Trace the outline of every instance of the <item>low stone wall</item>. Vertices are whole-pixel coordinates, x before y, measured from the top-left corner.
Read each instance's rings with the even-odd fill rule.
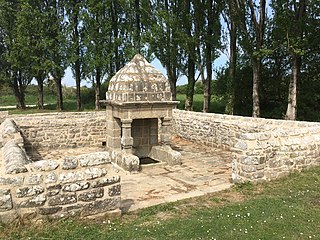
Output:
[[[0,111],[0,125],[8,116],[8,111]]]
[[[34,162],[30,161],[24,149],[23,140],[20,130],[12,119],[6,119],[0,126],[0,135],[1,141],[0,150],[0,165],[0,222],[9,223],[16,221],[35,221],[39,219],[58,218],[74,216],[82,217],[95,216],[103,214],[120,213],[120,196],[121,192],[120,177],[115,173],[111,162],[112,158],[109,152],[98,152],[71,157],[69,156],[59,160],[42,160]],[[54,131],[54,125],[51,126]]]
[[[101,146],[106,140],[106,114],[103,110],[102,112],[79,112],[57,113],[41,114],[19,115],[15,115],[13,118],[19,127],[25,140],[25,147],[27,148],[31,147],[38,148],[60,148],[86,146]]]
[[[184,138],[215,147],[220,147],[232,151],[234,158],[229,160],[232,161],[233,171],[232,177],[234,182],[252,181],[256,182],[275,179],[288,174],[293,171],[320,164],[320,123],[292,121],[245,117],[216,114],[208,114],[193,112],[189,112],[178,110],[174,110],[173,115],[173,128],[175,133]]]
[[[82,217],[94,216],[103,214],[120,213],[120,196],[121,190],[120,181],[120,177],[112,174],[113,170],[107,153],[94,153],[97,155],[84,155],[72,158],[68,157],[60,161],[52,160],[42,160],[25,165],[28,171],[24,173],[14,174],[3,174],[0,178],[0,222],[9,223],[16,221],[35,221],[39,219],[53,219],[77,216]]]

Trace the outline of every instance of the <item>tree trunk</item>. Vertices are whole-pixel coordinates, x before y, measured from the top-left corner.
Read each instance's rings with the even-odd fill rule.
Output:
[[[188,111],[192,111],[193,109],[193,98],[194,94],[195,78],[195,63],[189,53],[188,60],[188,81],[186,97],[185,104],[185,110]]]
[[[62,111],[64,110],[63,101],[62,86],[61,82],[62,78],[60,77],[54,77],[55,84],[56,88],[56,94],[57,94],[56,96],[57,110]]]
[[[237,57],[236,40],[236,28],[235,24],[232,19],[230,25],[230,49],[229,70],[229,76],[227,88],[228,96],[225,112],[226,113],[232,115],[233,115],[234,111],[235,91],[234,85],[235,85],[236,62]]]
[[[177,71],[170,66],[170,63],[167,62],[166,64],[166,68],[168,77],[169,85],[170,83],[170,88],[172,96],[172,100],[175,101],[176,99],[176,86],[177,78],[175,72]]]
[[[285,119],[288,120],[296,120],[297,114],[297,84],[299,79],[301,66],[301,56],[299,56],[295,54],[293,54],[292,59],[292,76],[289,84],[288,103]]]
[[[203,112],[209,112],[210,107],[211,93],[212,70],[212,43],[210,40],[213,34],[213,11],[212,6],[213,8],[213,2],[212,0],[208,0],[207,3],[207,12],[208,10],[207,19],[208,23],[207,34],[207,38],[205,44],[206,48],[205,49],[205,62],[207,75],[203,82],[203,93],[204,97],[203,108]]]
[[[37,102],[38,100],[37,107],[39,109],[44,109],[44,95],[43,88],[44,90],[43,84],[44,86],[44,80],[42,76],[38,76],[36,80],[37,80],[38,88],[38,93]]]
[[[11,85],[11,87],[13,91],[14,95],[16,99],[17,104],[17,108],[22,110],[26,110],[25,97],[24,89],[22,85],[22,82],[20,74],[17,74],[17,75],[13,77],[13,81]]]
[[[259,86],[261,75],[261,60],[259,59],[255,59],[255,57],[252,61],[253,77],[253,88],[252,96],[253,106],[252,117],[260,117],[260,112],[259,93]]]
[[[77,111],[81,111],[81,106],[82,108],[81,103],[81,73],[80,64],[79,60],[77,60],[75,66],[75,71],[76,85],[76,89],[77,105]]]
[[[95,91],[95,110],[100,110],[100,106],[101,90],[101,71],[98,67],[96,70],[96,74]]]

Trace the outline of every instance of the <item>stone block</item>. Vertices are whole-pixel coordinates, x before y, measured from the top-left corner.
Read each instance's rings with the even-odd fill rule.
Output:
[[[45,183],[53,183],[57,182],[58,178],[57,174],[53,172],[50,173],[45,176]]]
[[[78,195],[78,201],[85,201],[83,202],[93,201],[104,196],[104,189],[102,188],[95,188],[97,189],[93,189],[89,191],[83,192],[79,194]]]
[[[12,209],[13,205],[12,207],[12,200],[11,196],[10,189],[0,189],[0,212],[7,211],[11,209]]]
[[[120,208],[120,197],[116,197],[114,198],[110,198],[102,200],[97,200],[88,204],[84,206],[82,211],[81,214],[83,217],[97,214],[106,212],[111,210],[115,210]]]
[[[36,196],[23,201],[18,204],[19,207],[24,208],[28,208],[39,207],[44,205],[46,200],[46,196],[42,194],[37,196]]]
[[[56,213],[62,210],[62,207],[39,207],[41,208],[37,208],[37,212],[42,215],[51,215]]]
[[[239,141],[235,144],[234,148],[242,150],[247,150],[248,148],[247,144],[243,141]]]
[[[181,153],[177,151],[171,149],[171,147],[167,145],[163,145],[165,146],[154,146],[152,147],[148,157],[149,157],[158,161],[165,162],[166,162],[170,165],[180,165],[181,163]]]
[[[89,182],[77,182],[75,183],[65,184],[62,188],[63,191],[68,192],[74,192],[83,190],[88,189],[90,185]]]
[[[14,140],[10,140],[4,145],[3,149],[3,153],[5,165],[5,172],[8,174],[14,174],[26,172],[28,171],[26,167],[25,166],[29,161],[29,160],[24,150],[19,147]]]
[[[52,160],[41,160],[30,164],[30,168],[34,171],[51,171],[56,169],[59,165],[56,161]]]
[[[38,185],[34,186],[20,188],[17,188],[16,191],[16,197],[20,198],[25,197],[29,197],[37,195],[44,192],[44,188],[42,186]]]
[[[116,177],[108,178],[102,178],[98,180],[94,181],[92,181],[91,186],[92,187],[94,188],[99,187],[103,187],[107,186],[117,183],[121,182],[120,181],[120,177],[118,176],[114,176]]]
[[[19,186],[23,184],[24,182],[24,177],[20,176],[18,177],[0,177],[0,184],[3,185],[10,185]]]
[[[110,197],[119,196],[121,193],[121,185],[119,184],[117,185],[111,186],[108,190],[108,194]]]
[[[89,180],[105,176],[107,174],[107,170],[104,168],[89,168],[84,171],[85,177],[85,179]]]
[[[54,196],[60,193],[60,191],[62,187],[60,184],[55,184],[57,185],[52,185],[47,187],[47,196],[49,197]]]
[[[78,164],[78,160],[74,157],[65,157],[62,164],[62,169],[67,170],[69,170],[77,168]]]
[[[75,203],[77,202],[76,194],[74,193],[70,193],[68,194],[59,194],[52,197],[48,198],[48,205],[51,206],[63,205]]]
[[[78,171],[76,172],[63,172],[59,174],[59,181],[66,183],[69,182],[73,182],[86,180],[85,179],[86,174],[82,171]]]
[[[42,183],[43,179],[43,175],[41,174],[32,174],[28,176],[25,179],[25,183],[31,185],[38,185]]]
[[[92,166],[94,166],[104,164],[111,163],[111,157],[109,152],[94,152],[96,153],[92,153],[79,156],[78,159],[81,167]]]

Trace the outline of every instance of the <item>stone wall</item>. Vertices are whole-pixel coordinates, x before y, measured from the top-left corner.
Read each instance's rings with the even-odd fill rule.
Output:
[[[101,146],[106,140],[106,114],[103,110],[102,112],[79,112],[57,113],[41,114],[19,115],[12,116],[19,127],[25,140],[25,147],[44,148],[59,148],[87,146]]]
[[[293,171],[320,164],[320,123],[292,121],[245,117],[216,114],[207,114],[174,110],[173,115],[174,125],[173,123],[174,132],[181,137],[211,146],[224,148],[233,152],[232,166],[233,168],[232,178],[234,182],[252,181],[256,182],[275,179],[288,174]]]
[[[5,120],[8,115],[8,111],[0,111],[0,124]]]
[[[35,221],[39,219],[44,219],[68,217],[72,216],[85,217],[107,214],[120,214],[120,197],[121,191],[120,178],[114,170],[109,152],[98,152],[74,156],[65,157],[59,160],[43,160],[31,162],[26,154],[19,128],[12,119],[7,118],[0,126],[0,137],[1,141],[0,150],[0,180],[0,222],[7,223],[18,221]]]

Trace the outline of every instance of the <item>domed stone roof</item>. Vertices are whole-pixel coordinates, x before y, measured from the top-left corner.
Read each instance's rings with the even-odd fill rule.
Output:
[[[108,91],[106,94],[106,100],[113,102],[151,102],[168,101],[172,101],[172,97],[170,89],[170,85],[168,81],[160,71],[155,68],[149,63],[145,59],[144,57],[137,53],[130,62],[116,73],[111,79],[109,83]]]

